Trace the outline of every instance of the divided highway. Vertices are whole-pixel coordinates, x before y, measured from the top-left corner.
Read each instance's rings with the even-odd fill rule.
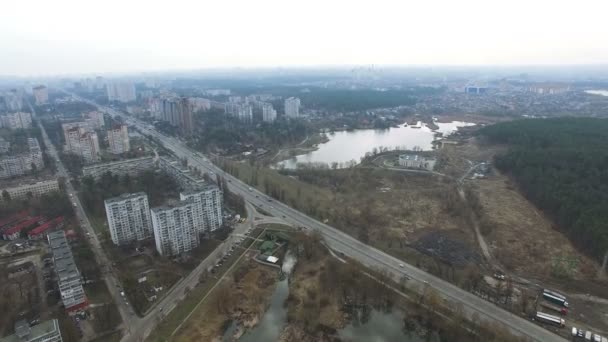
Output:
[[[267,196],[220,169],[206,158],[191,150],[176,138],[166,136],[158,132],[147,124],[118,112],[110,108],[101,106],[91,101],[80,98],[79,99],[93,105],[113,116],[122,116],[128,124],[136,127],[142,133],[157,139],[178,157],[187,159],[189,164],[199,168],[203,171],[222,175],[228,182],[229,190],[243,196],[246,201],[252,204],[263,208],[274,216],[279,217],[291,224],[316,230],[321,233],[327,243],[331,248],[348,256],[371,268],[386,271],[397,281],[405,276],[410,278],[408,285],[422,292],[426,286],[433,288],[445,299],[453,303],[460,303],[469,319],[475,315],[488,322],[501,324],[515,334],[523,336],[536,341],[551,342],[561,342],[566,340],[541,327],[519,316],[513,314],[462,289],[383,252],[359,241],[351,236],[306,215],[276,200],[269,201]]]

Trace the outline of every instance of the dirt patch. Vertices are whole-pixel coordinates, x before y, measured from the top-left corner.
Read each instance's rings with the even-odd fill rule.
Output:
[[[412,245],[416,250],[442,261],[449,265],[460,267],[464,267],[470,264],[479,264],[482,260],[479,254],[470,246],[462,242],[462,239],[456,238],[451,238],[447,235],[439,231],[432,231],[425,234],[416,241]]]
[[[482,209],[482,230],[486,231],[486,239],[491,248],[493,254],[501,264],[520,275],[525,276],[531,276],[537,279],[545,279],[553,277],[568,277],[574,279],[589,279],[594,277],[598,266],[594,261],[578,252],[567,238],[557,230],[550,221],[519,193],[510,180],[496,171],[495,175],[488,179],[476,181],[473,188],[479,192]]]

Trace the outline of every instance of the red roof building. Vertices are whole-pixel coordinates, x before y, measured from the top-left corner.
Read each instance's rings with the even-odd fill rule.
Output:
[[[29,232],[28,231],[28,235],[29,239],[39,239],[43,237],[48,230],[53,229],[54,229],[59,226],[62,226],[64,222],[64,218],[65,217],[61,216],[40,225]]]
[[[0,230],[1,230],[10,224],[14,224],[15,222],[26,218],[28,215],[27,211],[24,210],[9,217],[4,219],[0,220]]]
[[[36,217],[26,220],[10,228],[3,232],[3,238],[6,240],[13,240],[18,238],[22,230],[30,227],[43,221],[45,219],[41,216],[36,216]]]

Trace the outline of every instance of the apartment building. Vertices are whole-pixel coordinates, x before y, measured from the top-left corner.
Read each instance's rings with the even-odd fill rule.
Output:
[[[100,150],[98,137],[97,133],[89,131],[81,127],[75,127],[67,130],[65,133],[67,135],[66,142],[66,151],[82,157],[86,163],[93,163],[99,161],[99,154]]]
[[[18,111],[22,109],[23,105],[22,97],[21,94],[14,89],[11,90],[3,94],[4,99],[4,103],[6,110],[11,111]]]
[[[198,233],[205,233],[214,231],[222,226],[222,193],[218,187],[214,185],[207,185],[199,189],[191,190],[180,193],[180,200],[185,201],[191,200],[195,205],[195,215],[201,223],[197,227]]]
[[[142,240],[151,237],[153,232],[147,195],[141,191],[137,193],[125,194],[113,198],[107,199],[104,202],[111,238],[115,245],[120,245],[125,244],[137,240]]]
[[[20,320],[15,323],[15,334],[0,338],[0,342],[63,342],[60,329],[59,323],[57,319],[52,319],[50,320],[44,321],[36,325],[30,326],[26,320]]]
[[[130,142],[129,138],[127,125],[121,124],[123,125],[115,125],[107,131],[107,135],[109,144],[109,149],[110,153],[115,154],[120,154],[128,152],[130,149]]]
[[[48,103],[48,97],[49,99],[48,93],[48,89],[45,85],[41,85],[33,88],[33,93],[35,100],[35,104],[38,105],[42,105]]]
[[[179,184],[182,189],[191,189],[200,187],[205,185],[204,179],[198,177],[191,173],[187,167],[182,166],[180,162],[176,160],[169,159],[164,157],[159,157],[158,164],[159,168],[165,172],[171,177]]]
[[[149,170],[153,170],[155,167],[154,157],[143,157],[139,158],[118,161],[114,162],[84,166],[82,172],[84,176],[90,176],[98,180],[105,172],[110,172],[115,175],[123,176],[127,174],[131,176],[135,176],[144,171]]]
[[[68,313],[73,313],[85,309],[88,305],[88,301],[83,288],[81,276],[77,268],[64,231],[56,231],[48,234],[47,237],[53,257],[54,270],[57,276],[59,289],[63,305]]]
[[[0,127],[3,127],[11,129],[27,129],[32,127],[32,119],[30,113],[22,112],[17,112],[15,113],[11,113],[0,116]]]
[[[106,91],[107,97],[109,101],[117,101],[125,103],[135,101],[136,99],[136,91],[134,83],[130,82],[112,82],[106,84]]]
[[[277,117],[277,113],[272,104],[268,103],[263,103],[262,108],[262,118],[264,122],[270,123],[275,121]]]
[[[187,200],[160,207],[154,208],[151,211],[152,221],[157,251],[164,256],[172,256],[187,252],[195,248],[199,245],[199,232],[198,227],[201,223],[200,219],[197,215],[199,211],[193,200]]]
[[[188,99],[184,97],[171,97],[162,100],[161,109],[161,119],[168,122],[172,125],[179,128],[181,133],[187,135],[192,134],[194,129],[193,114],[193,109]]]
[[[299,98],[292,97],[285,99],[285,114],[286,116],[291,118],[295,118],[299,117],[299,111],[301,103]]]
[[[10,196],[11,200],[19,199],[23,199],[27,198],[29,193],[31,193],[33,197],[38,197],[44,194],[54,191],[59,191],[59,184],[57,178],[47,180],[19,183],[12,185],[4,185],[0,184],[0,194],[6,191]],[[0,196],[0,204],[4,198],[1,197]]]
[[[25,174],[32,171],[34,165],[39,170],[45,167],[41,148],[36,138],[28,138],[28,146],[30,151],[25,153],[14,155],[10,155],[0,158],[0,179],[8,178]]]

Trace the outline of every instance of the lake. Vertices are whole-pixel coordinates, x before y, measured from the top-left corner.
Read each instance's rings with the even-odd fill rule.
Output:
[[[404,328],[404,323],[402,315],[399,311],[395,311],[388,313],[381,312],[376,310],[372,310],[369,319],[362,323],[352,322],[338,332],[340,338],[346,341],[355,342],[420,342],[424,339],[413,333],[407,333]]]
[[[608,96],[608,90],[587,90],[586,93],[596,95]]]
[[[435,132],[440,132],[446,136],[456,131],[458,127],[471,126],[476,124],[458,121],[443,123],[436,122],[438,129],[434,131],[422,123],[422,128],[414,128],[409,125],[405,128],[402,124],[398,128],[380,129],[368,129],[349,131],[343,131],[327,134],[329,141],[319,145],[317,150],[278,163],[276,167],[295,168],[298,163],[323,163],[330,164],[334,162],[345,164],[352,161],[359,162],[361,157],[375,148],[384,147],[414,150],[414,149],[431,150],[433,140],[435,140]]]

